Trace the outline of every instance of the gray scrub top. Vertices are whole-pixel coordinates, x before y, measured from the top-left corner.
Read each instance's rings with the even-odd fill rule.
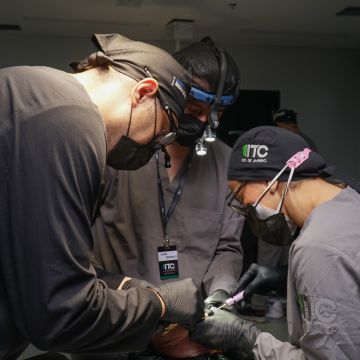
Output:
[[[30,341],[40,348],[68,352],[109,352],[139,350],[146,346],[158,324],[161,313],[161,305],[155,294],[147,289],[131,289],[127,291],[113,291],[97,278],[90,257],[93,241],[91,229],[91,221],[105,168],[106,152],[106,138],[105,127],[101,115],[83,87],[74,77],[61,71],[45,67],[31,67],[26,66],[0,69],[0,359],[16,359]],[[143,342],[139,343],[138,338],[142,338]]]
[[[219,289],[231,290],[238,280],[242,269],[242,253],[240,239],[244,219],[227,207],[225,198],[228,193],[227,180],[227,168],[231,148],[218,140],[208,148],[208,153],[205,157],[193,156],[190,169],[187,176],[181,197],[168,223],[167,229],[171,245],[177,245],[180,278],[191,277],[199,287],[203,285],[206,293]],[[95,253],[97,265],[109,271],[147,280],[155,285],[161,283],[159,270],[157,248],[163,245],[163,229],[160,216],[157,180],[157,165],[155,155],[147,165],[137,171],[116,171],[108,167],[105,188],[106,196],[101,206],[93,228],[95,243]],[[168,209],[178,186],[181,170],[170,184],[163,162],[163,157],[160,153],[160,172],[166,207]]]
[[[290,343],[279,341],[267,333],[261,333],[258,337],[255,345],[256,359],[279,359],[283,360],[296,359],[337,359],[359,359],[360,344],[360,194],[348,187],[343,190],[332,200],[324,203],[314,209],[304,226],[300,235],[291,247],[289,257],[288,298],[288,325],[290,337]]]

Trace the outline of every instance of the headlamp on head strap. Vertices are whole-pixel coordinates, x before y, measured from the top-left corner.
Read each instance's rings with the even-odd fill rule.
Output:
[[[214,130],[218,127],[219,123],[218,116],[218,109],[221,105],[222,96],[226,79],[227,69],[227,63],[225,54],[224,50],[220,47],[218,47],[210,37],[204,37],[201,41],[209,44],[213,48],[215,56],[218,60],[219,68],[219,75],[218,86],[215,95],[213,95],[213,98],[211,110],[209,118],[209,124],[212,130]]]
[[[219,107],[230,105],[237,99],[235,95],[222,96],[226,79],[227,69],[227,63],[224,50],[216,45],[210,37],[204,37],[201,41],[209,44],[213,49],[219,65],[219,77],[217,89],[215,94],[209,93],[192,86],[190,90],[190,95],[197,100],[211,104],[211,109],[208,121],[208,125],[202,137],[199,141],[196,147],[196,153],[202,156],[207,153],[207,149],[206,142],[214,142],[216,139],[215,129],[219,126],[219,121],[218,117]]]
[[[199,138],[195,148],[195,150],[197,155],[202,156],[206,155],[208,149],[207,144],[210,143],[214,142],[216,139],[216,133],[211,129],[210,125],[207,125],[205,130],[203,134],[200,139]]]
[[[207,147],[205,142],[201,139],[196,145],[195,150],[197,155],[200,156],[205,156],[207,153]]]

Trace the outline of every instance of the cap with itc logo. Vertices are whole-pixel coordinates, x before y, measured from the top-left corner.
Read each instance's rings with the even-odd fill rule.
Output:
[[[273,126],[260,126],[252,129],[241,135],[235,144],[231,154],[228,172],[228,180],[251,180],[268,181],[274,178],[292,156],[298,152],[310,147],[303,138],[290,131]],[[293,180],[299,180],[318,176],[322,169],[326,168],[326,162],[320,155],[315,152],[311,152],[308,160],[299,166],[294,173]],[[280,181],[286,181],[290,170],[286,170],[279,178]]]

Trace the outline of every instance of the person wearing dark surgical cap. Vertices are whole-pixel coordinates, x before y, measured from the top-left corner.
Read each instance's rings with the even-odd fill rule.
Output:
[[[192,333],[192,338],[205,346],[228,351],[234,359],[264,359],[268,360],[309,359],[358,359],[360,319],[360,216],[360,183],[334,167],[328,165],[320,155],[310,150],[307,144],[300,136],[276,127],[257,127],[240,136],[233,149],[228,170],[229,185],[233,193],[228,206],[246,217],[253,231],[265,241],[282,247],[290,242],[287,305],[289,342],[280,341],[270,334],[259,330],[252,324],[226,311],[213,308],[208,317],[197,325]],[[296,226],[302,230],[293,242],[292,232]],[[237,290],[243,290],[246,298],[246,286]]]
[[[240,241],[244,218],[232,212],[226,205],[226,197],[229,193],[226,173],[231,149],[219,139],[208,145],[206,156],[198,156],[196,152],[198,141],[210,127],[210,120],[220,118],[222,112],[238,99],[240,78],[237,66],[231,55],[210,39],[205,38],[179,50],[173,57],[192,75],[190,94],[186,102],[184,114],[180,121],[176,141],[167,147],[171,160],[171,168],[161,153],[155,154],[147,165],[135,172],[107,169],[103,195],[93,228],[95,243],[95,266],[105,271],[142,279],[157,285],[178,279],[191,277],[202,291],[207,307],[225,300],[240,278],[243,256]],[[188,340],[188,330],[179,326],[153,339],[151,355],[159,359],[204,356],[212,351]],[[164,255],[170,248],[173,258],[167,263]],[[81,358],[96,358],[96,354],[86,354]],[[98,354],[98,358],[105,359],[106,355]],[[127,357],[123,353],[118,358]],[[117,358],[113,353],[111,359]]]
[[[273,113],[273,121],[275,125],[281,128],[291,131],[300,136],[307,142],[311,150],[318,152],[317,146],[313,140],[299,128],[297,117],[298,114],[294,111],[289,109],[279,109]]]
[[[146,164],[156,150],[170,144],[174,140],[190,86],[187,74],[183,67],[165,51],[145,43],[133,41],[118,34],[95,34],[92,39],[97,51],[82,61],[72,64],[78,74],[70,74],[52,68],[23,66],[0,69],[0,269],[0,359],[16,359],[30,341],[40,349],[66,352],[99,351],[105,352],[139,350],[145,347],[161,319],[190,326],[203,316],[204,304],[199,292],[192,280],[188,279],[156,287],[136,287],[136,280],[129,281],[125,290],[112,289],[103,281],[98,278],[90,260],[93,243],[91,226],[106,164],[117,169],[137,169]]]

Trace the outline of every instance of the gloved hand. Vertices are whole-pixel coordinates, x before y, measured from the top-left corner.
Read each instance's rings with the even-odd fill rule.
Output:
[[[205,306],[205,311],[209,310],[212,306],[217,308],[225,303],[225,302],[230,296],[228,292],[222,289],[218,289],[213,292],[204,300]],[[237,313],[235,307],[234,309],[234,305],[229,307],[225,307],[224,310],[227,311],[233,312],[235,314]]]
[[[262,295],[268,295],[274,292],[279,292],[283,291],[286,287],[287,279],[287,266],[272,267],[270,266],[264,266],[253,263],[246,272],[241,278],[238,284],[237,289],[234,293],[238,293],[239,291],[244,290],[244,297],[248,297],[254,293]]]
[[[204,317],[204,303],[200,293],[193,281],[189,278],[177,281],[165,283],[156,288],[153,288],[160,296],[164,301],[166,309],[162,320],[164,320],[172,323],[176,323],[190,327],[200,320]]]
[[[222,289],[218,289],[211,293],[204,301],[206,310],[210,309],[212,307],[218,307],[222,305],[230,296],[228,292]]]
[[[225,356],[239,359],[251,359],[253,348],[257,337],[261,331],[255,327],[253,323],[248,322],[233,314],[226,311],[215,308],[211,308],[212,315],[205,318],[205,320],[197,324],[190,334],[190,338],[206,347],[223,351]]]
[[[135,287],[144,288],[153,288],[156,286],[152,284],[145,280],[138,279],[134,278],[129,278],[128,280],[124,282],[124,283],[121,287],[122,290],[127,290]]]

